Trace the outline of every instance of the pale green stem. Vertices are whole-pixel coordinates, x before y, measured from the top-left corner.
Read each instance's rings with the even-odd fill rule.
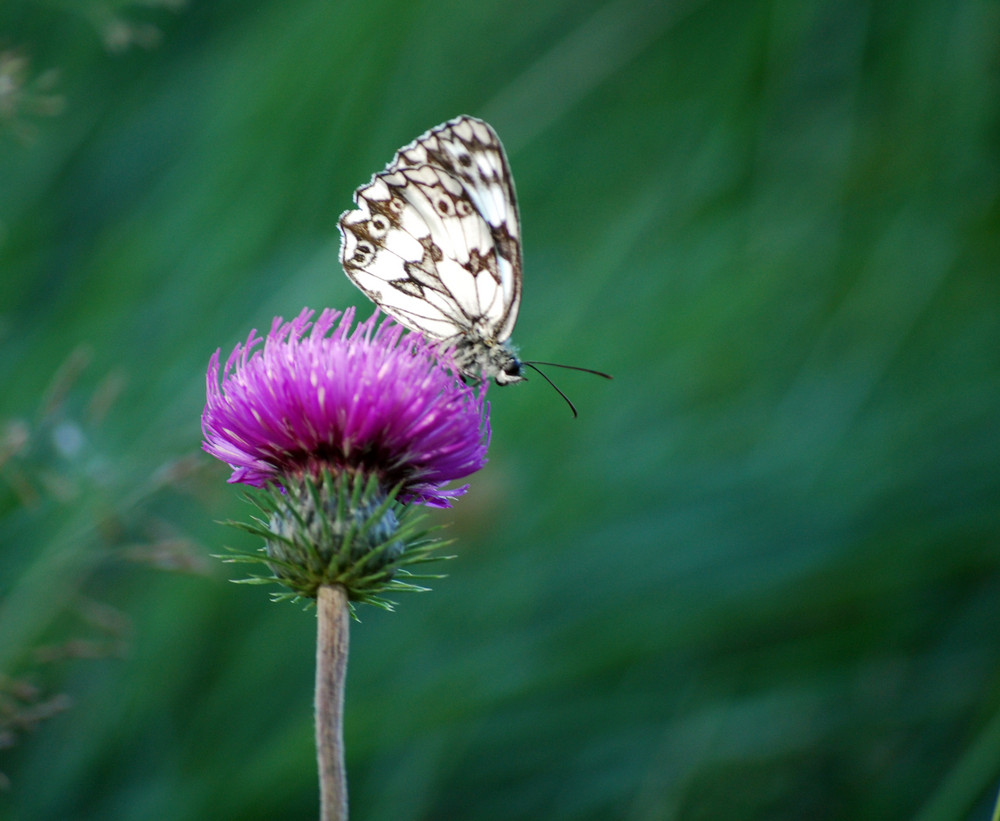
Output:
[[[349,608],[346,590],[340,585],[319,587],[317,598],[317,662],[315,692],[315,725],[321,801],[320,821],[348,821],[347,781],[344,761],[343,718],[344,695],[349,641]]]

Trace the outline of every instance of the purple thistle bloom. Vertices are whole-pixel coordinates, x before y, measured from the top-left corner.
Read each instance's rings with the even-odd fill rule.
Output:
[[[311,310],[305,309],[290,323],[276,317],[266,340],[251,332],[245,344],[237,346],[226,362],[220,386],[220,351],[211,356],[207,377],[207,400],[202,417],[203,449],[234,468],[230,480],[260,487],[320,476],[323,472],[374,475],[385,490],[401,484],[400,500],[444,508],[468,486],[444,490],[444,484],[469,476],[485,464],[489,438],[488,408],[482,388],[478,393],[441,366],[441,352],[417,334],[403,335],[403,328],[387,318],[377,327],[378,312],[352,330],[354,308],[343,313],[326,308],[313,325]]]

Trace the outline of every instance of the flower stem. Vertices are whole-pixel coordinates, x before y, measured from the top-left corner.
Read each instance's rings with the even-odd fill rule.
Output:
[[[320,821],[347,821],[348,811],[346,769],[344,765],[343,716],[344,695],[349,639],[349,610],[346,590],[341,585],[325,585],[318,588],[317,603],[318,620],[315,695],[315,725],[321,800]]]

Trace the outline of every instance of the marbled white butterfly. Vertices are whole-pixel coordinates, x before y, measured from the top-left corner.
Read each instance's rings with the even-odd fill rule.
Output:
[[[459,370],[470,378],[493,378],[501,385],[524,380],[523,367],[546,363],[521,362],[509,342],[517,316],[522,288],[522,261],[519,220],[513,181],[505,152],[495,131],[484,121],[464,115],[437,126],[399,150],[391,162],[355,193],[356,210],[344,212],[338,221],[342,239],[340,259],[349,278],[385,312],[405,326],[451,346]]]

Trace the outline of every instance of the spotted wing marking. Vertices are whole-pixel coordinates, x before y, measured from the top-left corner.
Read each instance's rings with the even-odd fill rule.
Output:
[[[517,316],[521,289],[521,258],[519,225],[514,188],[503,147],[490,125],[470,117],[461,117],[434,128],[398,151],[388,167],[355,193],[356,210],[345,212],[339,220],[342,237],[341,261],[349,277],[372,300],[404,325],[439,339],[463,336],[493,344],[509,339]]]

